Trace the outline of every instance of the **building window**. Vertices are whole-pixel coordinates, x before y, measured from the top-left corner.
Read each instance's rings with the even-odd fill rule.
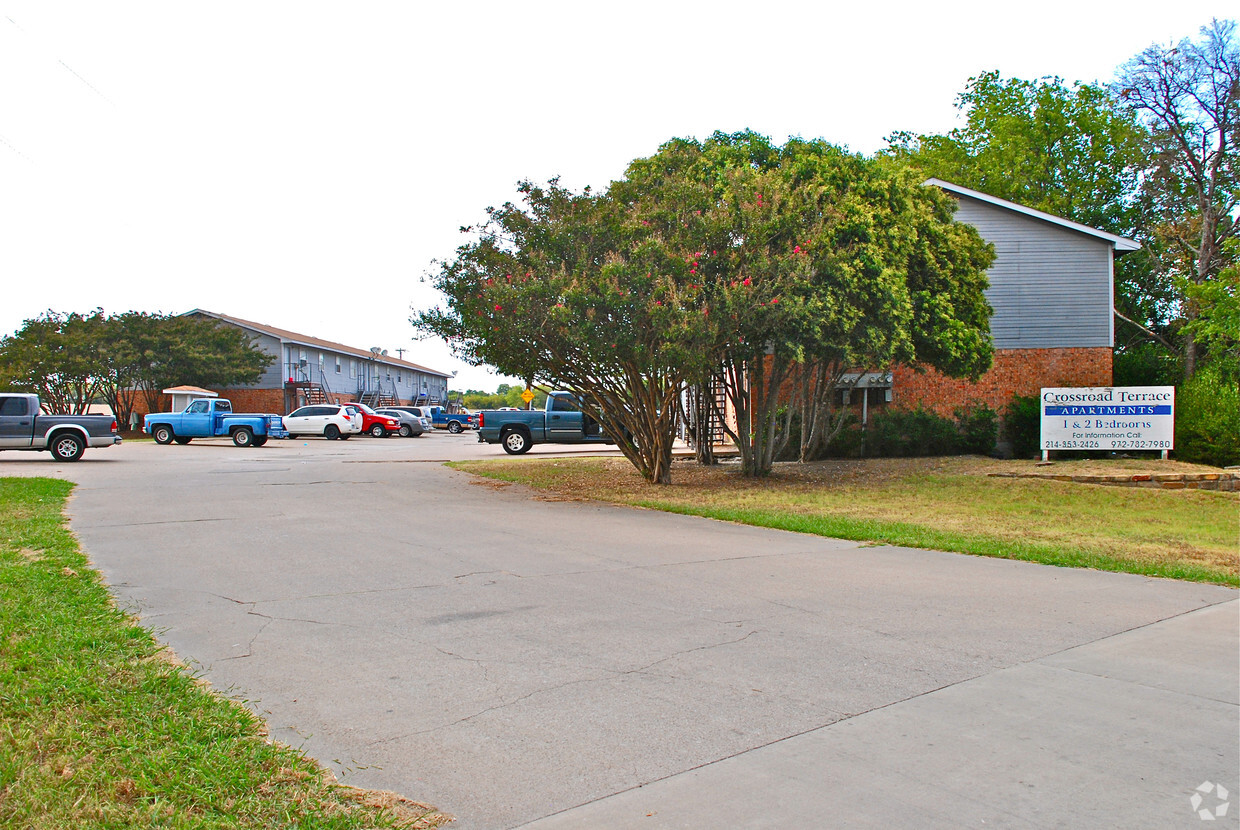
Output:
[[[357,378],[357,364],[355,360],[350,360],[350,378]]]
[[[335,356],[335,373],[340,375],[341,371],[341,361],[339,356]]]

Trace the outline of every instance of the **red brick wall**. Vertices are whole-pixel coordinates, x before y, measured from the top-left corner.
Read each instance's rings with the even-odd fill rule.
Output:
[[[1091,387],[1112,385],[1112,350],[1108,347],[1089,348],[1031,349],[996,350],[992,368],[975,383],[947,377],[930,368],[920,375],[909,367],[900,366],[894,370],[892,406],[911,410],[919,405],[950,418],[955,408],[976,402],[985,403],[993,409],[1001,411],[1014,395],[1037,395],[1041,387]]]
[[[221,398],[225,398],[231,401],[234,412],[243,413],[278,414],[285,414],[284,391],[279,389],[232,388],[215,390]]]

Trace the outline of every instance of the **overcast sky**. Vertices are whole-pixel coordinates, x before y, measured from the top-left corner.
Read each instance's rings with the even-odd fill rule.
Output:
[[[566,185],[602,187],[669,138],[751,128],[782,142],[790,135],[821,138],[870,154],[894,131],[944,132],[957,124],[954,100],[970,76],[996,68],[1006,77],[1108,80],[1117,66],[1150,44],[1192,36],[1213,16],[1228,15],[1218,2],[1071,2],[1012,3],[832,2],[482,2],[430,4],[411,2],[0,2],[0,336],[45,310],[185,312],[196,306],[363,348],[406,349],[405,358],[459,376],[450,387],[492,389],[503,380],[459,361],[437,340],[416,341],[408,317],[441,301],[422,278],[435,258],[449,257],[462,238],[457,230],[513,196],[517,181],[561,176]]]

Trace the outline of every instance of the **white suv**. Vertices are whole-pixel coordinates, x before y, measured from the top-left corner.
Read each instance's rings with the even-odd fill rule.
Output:
[[[290,439],[303,435],[321,435],[330,440],[337,439],[346,440],[353,435],[362,432],[362,417],[360,413],[352,413],[344,406],[332,404],[316,404],[302,407],[283,417],[283,425]]]

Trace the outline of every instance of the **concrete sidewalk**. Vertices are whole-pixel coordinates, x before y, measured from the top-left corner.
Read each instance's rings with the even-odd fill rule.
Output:
[[[1189,799],[1202,782],[1222,783],[1229,794],[1225,803],[1214,790],[1197,807],[1214,813],[1229,801],[1227,812],[1207,826],[1236,827],[1240,793],[1235,778],[1240,767],[1237,678],[1240,674],[1240,603],[1233,601],[1180,616],[947,687],[523,825],[527,830],[566,830],[570,828],[671,828],[964,827],[1203,827]]]

